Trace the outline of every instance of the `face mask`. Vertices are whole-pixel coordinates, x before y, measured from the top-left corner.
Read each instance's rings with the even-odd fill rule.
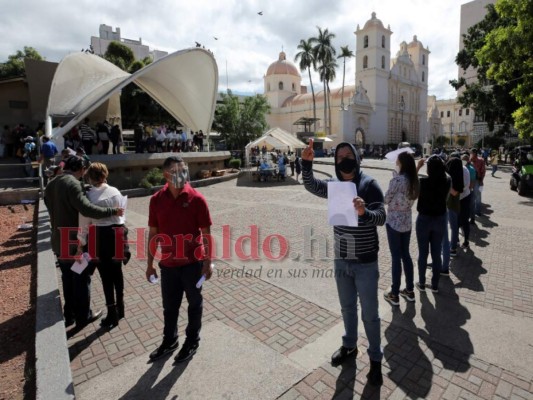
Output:
[[[171,175],[172,179],[172,184],[176,189],[180,189],[184,187],[186,182],[188,181],[188,169],[184,168],[178,170],[174,173]]]
[[[338,168],[343,172],[348,174],[354,172],[357,166],[357,161],[354,159],[345,158],[338,164]]]

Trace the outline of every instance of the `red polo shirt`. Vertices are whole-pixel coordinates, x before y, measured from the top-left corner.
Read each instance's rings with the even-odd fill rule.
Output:
[[[203,259],[203,247],[200,228],[206,228],[212,225],[211,219],[207,203],[203,195],[186,183],[178,197],[174,198],[168,187],[168,182],[163,188],[152,196],[150,201],[148,226],[158,228],[161,257],[161,264],[166,267],[177,267],[193,263]]]

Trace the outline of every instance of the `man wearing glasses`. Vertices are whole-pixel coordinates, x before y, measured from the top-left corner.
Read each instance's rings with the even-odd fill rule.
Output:
[[[169,156],[163,163],[163,171],[167,184],[151,197],[149,209],[149,228],[146,277],[151,283],[158,275],[153,265],[156,248],[160,247],[160,261],[159,261],[164,320],[163,343],[148,356],[153,361],[178,348],[178,336],[177,325],[180,307],[184,292],[188,302],[188,322],[185,342],[175,359],[176,363],[188,360],[195,354],[199,346],[203,303],[201,288],[195,287],[203,274],[208,280],[212,274],[209,243],[210,229],[212,223],[205,197],[190,186],[188,169],[182,158]]]

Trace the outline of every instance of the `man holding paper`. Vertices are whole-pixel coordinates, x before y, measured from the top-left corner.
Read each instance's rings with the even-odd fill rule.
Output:
[[[46,187],[44,199],[50,216],[52,249],[58,258],[59,266],[62,273],[62,278],[64,301],[64,311],[65,325],[69,326],[76,322],[76,331],[81,329],[101,316],[101,311],[93,313],[90,308],[90,289],[92,268],[87,268],[80,274],[72,271],[71,269],[76,258],[77,244],[78,218],[79,214],[96,219],[124,215],[124,209],[117,207],[100,207],[92,204],[86,196],[80,180],[86,172],[86,164],[82,157],[76,156],[71,156],[65,160],[64,173],[53,179]]]
[[[163,341],[161,345],[150,354],[149,358],[153,361],[175,350],[178,346],[178,333],[177,326],[180,306],[185,293],[188,303],[188,322],[185,341],[174,361],[178,363],[190,359],[196,352],[199,346],[203,304],[202,287],[196,287],[203,274],[208,281],[212,274],[209,243],[210,229],[212,223],[207,203],[203,195],[189,185],[188,167],[180,157],[168,157],[163,164],[163,172],[167,183],[162,189],[153,195],[150,201],[148,222],[149,228],[146,277],[152,283],[158,276],[153,264],[155,252],[160,246],[159,262],[164,321]]]
[[[360,158],[354,146],[348,143],[342,143],[337,146],[335,153],[335,169],[338,182],[331,186],[331,194],[347,192],[336,187],[341,181],[352,187],[355,185],[352,210],[356,217],[355,223],[350,222],[349,214],[344,220],[346,225],[334,225],[335,253],[334,268],[336,282],[345,329],[341,347],[332,356],[332,365],[339,365],[349,359],[355,359],[357,352],[357,298],[359,297],[362,309],[362,319],[369,344],[370,371],[367,377],[371,385],[381,385],[383,382],[381,370],[381,363],[383,356],[380,340],[380,319],[378,311],[378,255],[379,245],[377,227],[384,225],[386,217],[383,194],[377,182],[360,171]],[[330,191],[328,182],[315,179],[312,170],[312,164],[314,157],[312,138],[302,154],[302,173],[305,186],[308,191],[320,197],[328,198]],[[329,210],[330,217],[336,210]]]

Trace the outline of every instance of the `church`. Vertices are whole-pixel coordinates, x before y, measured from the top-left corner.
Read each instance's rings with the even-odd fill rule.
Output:
[[[441,124],[434,98],[428,97],[429,49],[420,42],[415,35],[410,43],[402,42],[395,58],[391,58],[391,28],[387,27],[373,13],[361,30],[359,24],[355,32],[356,38],[355,54],[356,60],[355,85],[345,86],[343,99],[342,88],[331,88],[330,98],[331,106],[331,125],[328,136],[323,116],[324,112],[324,90],[315,91],[316,112],[317,124],[313,127],[313,103],[312,94],[301,82],[301,76],[297,66],[286,58],[286,54],[281,52],[278,59],[269,66],[264,77],[264,93],[271,107],[271,112],[267,117],[267,121],[272,128],[277,126],[302,138],[313,136],[306,131],[315,131],[316,140],[325,142],[324,147],[333,147],[344,141],[363,146],[394,144],[406,141],[415,144],[423,144],[433,135],[438,134]]]

